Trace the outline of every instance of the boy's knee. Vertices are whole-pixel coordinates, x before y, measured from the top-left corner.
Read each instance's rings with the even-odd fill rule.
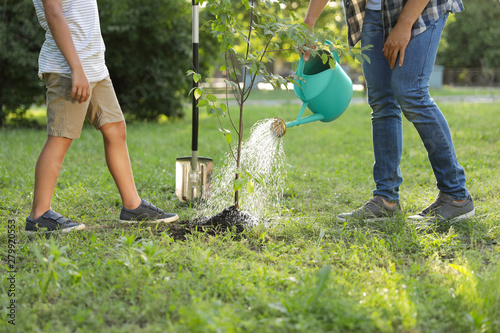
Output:
[[[126,138],[126,126],[125,121],[119,121],[121,122],[108,123],[101,126],[100,129],[103,135],[106,139],[123,140],[127,139]]]

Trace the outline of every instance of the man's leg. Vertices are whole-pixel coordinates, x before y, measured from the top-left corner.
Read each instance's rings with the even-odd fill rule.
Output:
[[[425,31],[411,40],[406,50],[403,66],[395,68],[392,74],[392,87],[406,118],[414,124],[425,146],[440,192],[436,200],[418,214],[408,217],[413,221],[428,226],[444,220],[460,220],[470,218],[475,214],[474,205],[465,185],[466,180],[464,170],[458,163],[449,127],[445,118],[429,94],[429,83],[442,31],[446,22],[447,14]]]
[[[444,116],[429,94],[429,82],[435,60],[441,34],[446,22],[446,15],[431,27],[410,41],[405,54],[404,64],[401,68],[396,66],[392,74],[392,86],[396,96],[406,118],[413,123],[421,138],[428,153],[428,157],[432,166],[437,182],[438,189],[448,195],[454,200],[459,201],[467,199],[469,195],[465,185],[465,176],[463,168],[458,163],[448,124]]]
[[[118,188],[124,207],[130,209],[135,209],[141,204],[141,200],[137,192],[133,176],[126,140],[126,126],[124,121],[119,122],[107,123],[100,127],[101,132],[103,136],[106,160],[108,168]]]
[[[368,100],[372,110],[372,133],[375,162],[373,169],[373,175],[377,190],[373,191],[374,196],[380,196],[388,202],[397,203],[399,199],[399,187],[403,180],[400,169],[400,164],[402,152],[402,123],[401,110],[395,98],[391,85],[391,70],[382,50],[384,43],[384,34],[381,11],[367,10],[365,16],[361,40],[362,46],[372,45],[372,49],[364,52],[370,59],[370,63],[366,62],[363,65],[363,71],[366,79],[368,92]]]
[[[65,155],[72,142],[72,139],[52,136],[48,136],[44,146],[38,158],[35,170],[35,180],[33,204],[29,217],[34,219],[39,217],[50,209],[52,197]]]
[[[373,45],[372,49],[364,52],[370,59],[370,63],[366,62],[362,65],[367,84],[369,103],[372,109],[372,129],[373,145],[375,161],[373,169],[373,175],[376,186],[373,196],[365,205],[351,212],[337,215],[337,219],[344,221],[351,219],[358,219],[368,221],[382,220],[401,213],[399,203],[399,185],[403,182],[399,166],[402,153],[402,124],[401,111],[392,91],[391,84],[391,70],[383,53],[384,35],[381,11],[367,10],[365,14],[361,42],[362,46]]]

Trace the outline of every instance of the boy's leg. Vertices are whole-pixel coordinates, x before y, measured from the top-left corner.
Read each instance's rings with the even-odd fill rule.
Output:
[[[32,210],[26,220],[26,232],[45,232],[79,230],[86,228],[83,224],[74,222],[55,212],[50,209],[52,197],[65,155],[73,140],[79,138],[89,102],[79,104],[71,99],[71,79],[55,74],[44,74],[44,80],[47,90],[47,127],[48,137],[37,161],[35,172],[35,181]]]
[[[136,189],[126,142],[126,127],[122,112],[115,94],[111,81],[109,77],[99,82],[98,82],[92,92],[92,96],[87,116],[94,126],[96,128],[100,130],[103,136],[107,165],[114,179],[120,193],[122,199],[123,205],[120,215],[120,222],[129,223],[144,221],[155,222],[172,222],[178,219],[177,214],[167,213],[143,200],[139,196]]]
[[[65,155],[72,142],[72,139],[52,136],[48,136],[44,146],[39,156],[35,170],[35,180],[33,204],[30,215],[30,218],[35,219],[39,217],[50,209],[52,197]]]
[[[134,209],[140,205],[141,201],[135,186],[126,140],[126,126],[124,121],[120,121],[120,122],[108,123],[101,126],[100,129],[103,136],[106,160],[108,168],[117,186],[122,199],[123,205],[125,208]]]

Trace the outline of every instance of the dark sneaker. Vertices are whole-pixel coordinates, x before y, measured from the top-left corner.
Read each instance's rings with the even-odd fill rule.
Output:
[[[379,196],[374,196],[363,206],[356,210],[352,212],[348,213],[344,213],[337,215],[337,219],[344,222],[348,219],[358,219],[363,220],[367,222],[372,222],[389,218],[399,213],[401,213],[401,209],[399,203],[393,207],[390,207],[384,204],[383,199]]]
[[[149,203],[143,199],[138,208],[132,210],[122,207],[119,220],[122,223],[152,222],[153,223],[163,222],[167,223],[172,222],[178,220],[178,215],[171,213],[166,213],[162,210]]]
[[[66,232],[77,230],[82,230],[86,228],[84,224],[75,222],[52,210],[49,210],[39,217],[35,219],[28,217],[26,218],[25,233],[51,233],[55,231]]]
[[[438,223],[438,222],[448,220],[452,222],[470,218],[475,215],[475,211],[473,201],[470,195],[463,203],[454,202],[452,198],[443,192],[440,192],[437,198],[433,203],[418,214],[408,217],[409,220],[415,223],[430,225]]]

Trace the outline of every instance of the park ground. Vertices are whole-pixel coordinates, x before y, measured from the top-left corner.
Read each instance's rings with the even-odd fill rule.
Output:
[[[437,194],[434,178],[422,144],[411,124],[404,120],[403,183],[400,191],[404,216],[374,223],[338,222],[334,215],[357,208],[369,199],[373,186],[371,171],[373,163],[370,128],[370,108],[365,104],[351,105],[344,115],[332,123],[315,123],[289,129],[284,139],[286,155],[286,183],[279,209],[269,215],[271,224],[258,226],[239,234],[233,231],[194,232],[183,239],[174,238],[167,226],[120,226],[117,221],[121,206],[119,197],[105,163],[100,133],[87,125],[68,153],[57,186],[53,202],[54,209],[86,224],[85,231],[61,235],[28,237],[23,233],[24,221],[29,211],[32,195],[34,165],[46,135],[44,129],[5,128],[0,130],[0,234],[2,265],[0,332],[500,332],[500,149],[500,107],[498,103],[444,103],[440,106],[450,125],[459,161],[466,171],[468,187],[475,201],[476,217],[456,224],[445,223],[425,231],[408,224],[404,217],[419,211],[433,201]],[[140,195],[168,211],[176,211],[184,221],[192,218],[196,211],[188,204],[180,204],[175,195],[175,158],[190,154],[191,127],[189,118],[155,123],[131,123],[128,127],[128,143],[137,185]],[[214,118],[201,114],[199,154],[214,158],[215,169],[226,152],[227,146]],[[277,106],[250,105],[246,111],[246,132],[257,120],[278,116],[291,121],[298,113],[297,105],[285,102]],[[13,307],[15,327],[10,322]]]

